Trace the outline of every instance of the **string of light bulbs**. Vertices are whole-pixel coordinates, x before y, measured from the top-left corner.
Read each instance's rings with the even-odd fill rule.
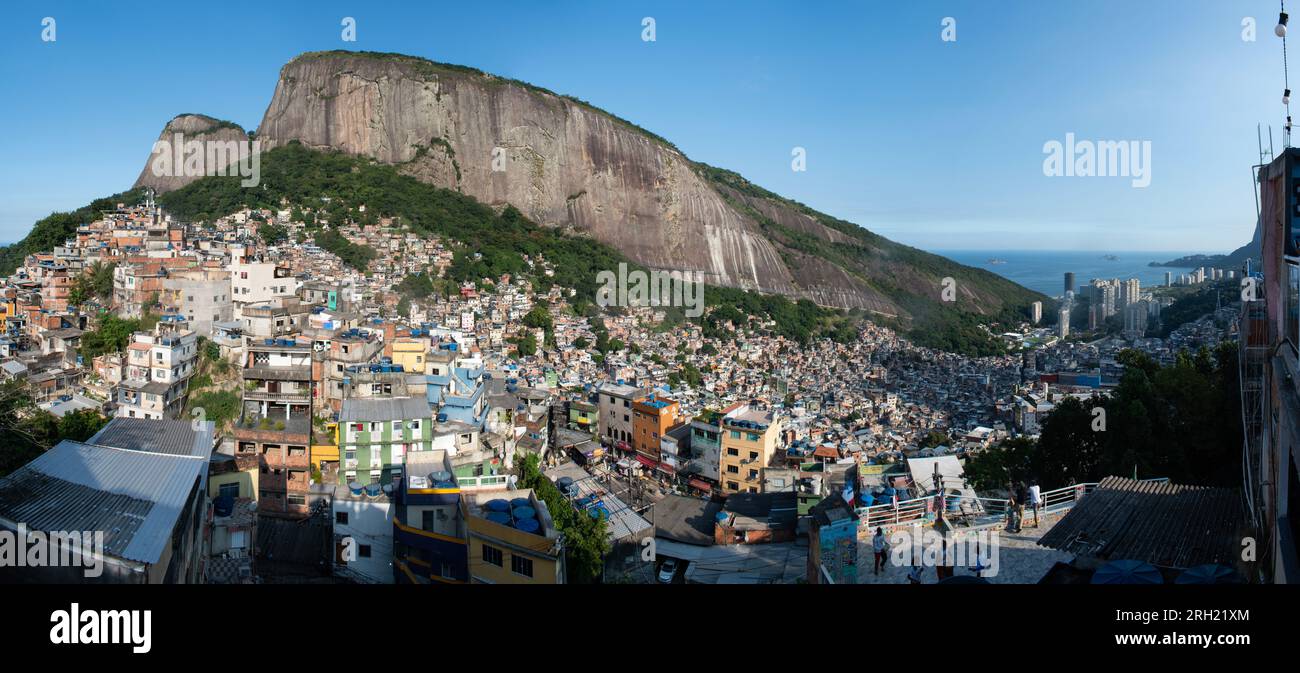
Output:
[[[1284,92],[1282,101],[1286,109],[1286,122],[1284,128],[1284,145],[1289,147],[1292,125],[1292,119],[1289,107],[1290,100],[1289,77],[1286,44],[1287,26],[1289,18],[1285,10],[1285,0],[1280,0],[1280,9],[1279,20],[1274,32],[1282,41],[1284,76]]]

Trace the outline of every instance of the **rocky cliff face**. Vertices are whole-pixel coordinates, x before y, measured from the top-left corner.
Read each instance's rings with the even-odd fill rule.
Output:
[[[247,135],[243,129],[232,123],[197,114],[181,114],[166,124],[154,147],[159,147],[159,143],[174,144],[178,134],[186,142],[195,140],[205,143],[213,141],[222,143],[237,142],[240,148],[246,148]],[[163,166],[155,162],[156,154],[152,151],[133,187],[152,187],[160,194],[180,188],[200,178],[202,174],[186,175],[183,165],[178,166],[174,164]]]
[[[1031,301],[1030,293],[996,276],[902,246],[754,187],[738,176],[692,162],[668,142],[581,101],[470,69],[394,54],[323,52],[300,55],[283,67],[271,102],[257,131],[263,151],[291,142],[375,158],[429,183],[455,189],[491,205],[511,204],[536,222],[592,236],[651,268],[700,272],[707,283],[810,299],[826,306],[866,309],[890,316],[911,317],[919,300],[932,305],[938,300],[942,276],[956,275],[966,311],[996,313],[1007,297]]]

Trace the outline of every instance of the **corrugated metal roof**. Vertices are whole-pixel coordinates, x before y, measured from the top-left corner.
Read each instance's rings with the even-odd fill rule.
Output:
[[[1165,482],[1141,481],[1112,476],[1105,479],[1039,540],[1038,545],[1085,556],[1109,560],[1130,559],[1173,568],[1186,568],[1209,563],[1234,565],[1240,548],[1240,528],[1243,518],[1240,494],[1232,489],[1179,485]]]
[[[88,440],[88,443],[125,449],[173,455],[187,455],[207,458],[211,455],[214,443],[213,436],[214,423],[205,421],[197,432],[192,426],[191,421],[147,419],[120,417],[114,419]]]
[[[339,418],[341,422],[364,422],[427,418],[431,416],[431,409],[426,399],[407,397],[403,398],[356,398],[344,400]]]
[[[16,523],[25,523],[30,530],[61,531],[103,530],[107,551],[126,559],[155,564],[170,541],[174,527],[191,492],[206,470],[207,460],[187,455],[173,455],[64,441],[0,481],[0,515]]]

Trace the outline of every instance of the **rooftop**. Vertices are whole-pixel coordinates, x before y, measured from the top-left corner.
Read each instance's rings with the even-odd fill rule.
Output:
[[[207,461],[190,455],[162,453],[64,441],[0,481],[0,517],[25,525],[31,530],[54,531],[104,531],[106,554],[145,563],[156,563],[171,544],[173,532],[195,484],[207,470]]]

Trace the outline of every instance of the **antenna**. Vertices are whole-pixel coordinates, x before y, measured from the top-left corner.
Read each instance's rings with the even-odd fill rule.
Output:
[[[1282,39],[1284,75],[1284,92],[1282,101],[1286,109],[1286,122],[1284,126],[1284,149],[1290,147],[1292,120],[1289,107],[1290,95],[1288,66],[1287,62],[1286,41],[1288,18],[1285,8],[1285,0],[1280,0],[1280,7],[1279,22],[1275,29],[1275,34]]]

